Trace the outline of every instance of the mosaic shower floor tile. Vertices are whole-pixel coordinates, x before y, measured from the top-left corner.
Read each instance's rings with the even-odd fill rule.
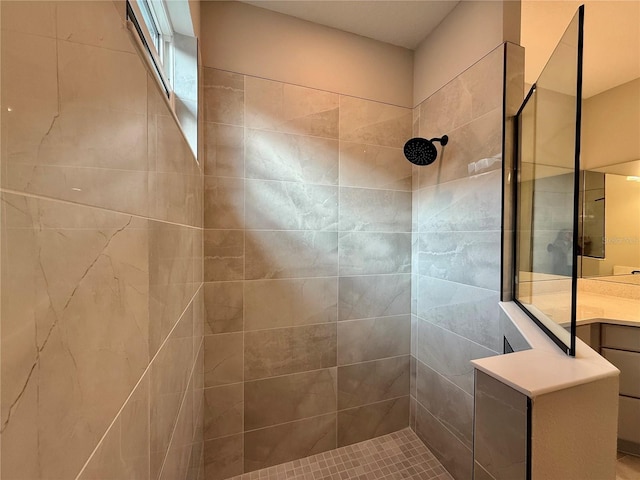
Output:
[[[312,456],[234,477],[231,480],[344,480],[351,479],[366,480],[389,479],[454,480],[411,429],[407,428],[400,431],[356,444],[340,448]]]

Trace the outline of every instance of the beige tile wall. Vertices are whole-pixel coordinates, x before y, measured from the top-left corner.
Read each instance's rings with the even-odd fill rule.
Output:
[[[1,2],[2,43],[1,272],[1,474],[6,479],[77,478],[195,479],[202,469],[204,329],[202,173],[156,85],[135,50],[121,17],[124,1],[73,2]]]
[[[205,447],[206,479],[215,480],[303,457],[407,427],[409,419],[411,169],[400,149],[411,133],[411,110],[303,87],[204,68],[205,133]]]

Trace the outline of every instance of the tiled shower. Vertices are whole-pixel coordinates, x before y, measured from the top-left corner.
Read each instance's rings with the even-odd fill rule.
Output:
[[[471,479],[473,380],[470,360],[502,351],[499,312],[502,124],[505,55],[514,45],[500,46],[414,109],[203,66],[200,152],[196,159],[123,26],[124,2],[2,2],[2,81],[1,396],[2,440],[0,476],[5,479],[222,479],[322,453],[411,427],[455,479]],[[404,159],[401,146],[412,136],[434,137],[445,134],[451,139],[433,166],[416,168]]]

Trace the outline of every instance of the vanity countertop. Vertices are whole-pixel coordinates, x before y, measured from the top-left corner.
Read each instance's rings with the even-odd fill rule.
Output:
[[[626,298],[607,295],[602,295],[589,292],[578,292],[577,325],[583,325],[598,322],[635,326],[640,327],[640,301]]]

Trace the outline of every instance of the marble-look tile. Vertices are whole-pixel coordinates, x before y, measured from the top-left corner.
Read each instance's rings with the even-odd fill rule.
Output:
[[[149,125],[149,157],[154,156],[155,158],[150,160],[150,165],[154,165],[157,172],[188,174],[197,174],[199,170],[198,164],[181,128],[177,123],[163,99],[155,108],[159,110],[156,114],[152,114],[152,108],[149,107],[148,119]],[[158,92],[155,86],[148,85],[152,97],[152,91]]]
[[[245,333],[244,346],[245,363],[244,368],[244,380],[252,380],[336,366],[336,327],[334,323],[257,331]]]
[[[206,282],[215,281],[221,281],[242,280],[244,275],[244,252],[245,232],[240,230],[205,230],[204,237],[204,278]]]
[[[249,472],[293,460],[313,455],[336,448],[336,414],[334,413],[248,432],[244,436],[244,471]]]
[[[64,41],[90,45],[107,49],[125,51],[135,53],[135,47],[129,36],[126,26],[121,19],[114,3],[107,1],[96,2],[92,1],[56,1],[57,38]]]
[[[2,10],[1,27],[2,31],[11,31],[38,36],[55,38],[56,34],[56,3],[48,1],[34,1],[30,2],[14,1],[6,1],[2,3]]]
[[[473,472],[473,477],[471,477],[475,480],[496,480],[493,476],[488,473],[477,461],[474,461]]]
[[[193,437],[193,392],[191,388],[187,388],[179,413],[178,413],[175,426],[169,447],[160,473],[159,480],[168,480],[181,479],[185,478],[189,467]]]
[[[417,397],[417,365],[418,361],[413,355],[410,358],[410,395],[415,398]]]
[[[428,138],[439,137],[444,134],[448,134],[457,128],[495,109],[502,107],[503,93],[503,79],[504,47],[501,45],[495,49],[439,90],[420,105],[420,135]]]
[[[456,129],[445,133],[449,135],[449,142],[446,147],[438,148],[439,153],[437,161],[429,167],[420,167],[419,172],[419,189],[427,186],[444,183],[469,176],[469,164],[484,159],[501,158],[502,150],[502,108],[497,108],[478,118]],[[482,168],[478,173],[483,173],[493,170],[501,170],[501,161],[496,161],[486,168]],[[435,135],[428,134],[424,135],[430,138]]]
[[[204,97],[203,101],[204,111],[204,121],[208,123],[217,123],[240,126],[244,126],[245,84],[245,79],[243,75],[223,71],[211,68],[204,68],[203,83],[204,81]]]
[[[185,396],[189,391],[189,383],[193,362],[193,314],[188,309],[161,348],[150,367],[150,478],[158,479],[170,446],[172,437]]]
[[[397,357],[338,367],[338,409],[342,410],[409,395],[410,379],[410,357],[406,355],[401,357]]]
[[[97,209],[4,193],[2,197],[2,375],[3,476],[19,478],[29,474],[31,467],[39,471],[36,476],[63,478],[77,474],[141,376],[149,361],[148,346],[147,221]]]
[[[501,225],[501,193],[502,173],[499,169],[488,173],[427,187],[418,191],[417,195],[418,228],[420,232],[457,231],[499,230]]]
[[[337,374],[336,367],[314,371],[282,376],[261,380],[245,382],[245,413],[244,426],[245,430],[252,430],[302,419],[335,412],[336,408],[336,380]]]
[[[240,178],[244,177],[245,162],[244,147],[244,130],[242,127],[213,123],[204,123],[204,175],[227,177],[235,177]]]
[[[453,434],[446,428],[425,408],[419,404],[417,405],[416,426],[416,433],[425,444],[434,454],[442,464],[451,474],[454,478],[464,480],[471,480],[472,476],[472,452]]]
[[[473,395],[464,391],[421,362],[417,362],[417,401],[444,425],[447,429],[453,433],[470,449],[472,448],[473,412]]]
[[[204,381],[205,387],[212,387],[241,382],[243,381],[243,333],[228,333],[230,334],[209,335],[204,337]]]
[[[499,292],[453,282],[417,275],[418,291],[418,301],[417,316],[497,352],[502,352],[502,329],[500,320],[499,297]]]
[[[177,321],[193,296],[197,288],[193,276],[193,262],[189,260],[193,257],[193,239],[194,229],[162,222],[150,221],[149,238],[149,313],[151,321],[149,327],[149,349],[152,356],[156,352]]]
[[[281,133],[277,132],[247,129],[246,136],[246,178],[289,181],[315,184],[334,185],[338,184],[338,165],[339,161],[338,141],[334,139]]]
[[[412,113],[411,109],[381,103],[342,95],[340,99],[340,140],[368,144],[401,148],[411,136],[412,120]]]
[[[314,278],[252,281],[244,283],[244,319],[246,331],[263,329],[335,322],[337,318],[337,299],[338,277],[326,277],[324,278]]]
[[[412,165],[404,156],[402,149],[398,148],[341,141],[340,146],[340,186],[346,186],[385,189],[392,190],[411,191]]]
[[[212,440],[205,441],[204,446],[204,468],[206,480],[223,480],[243,473],[243,442],[244,434],[239,434]]]
[[[338,322],[338,365],[344,365],[383,358],[410,354],[411,328],[410,315],[404,315],[357,320],[344,321]]]
[[[409,396],[403,397],[338,412],[338,446],[340,447],[356,443],[400,430],[408,426],[409,414]]]
[[[273,230],[318,230],[333,231],[337,230],[338,216],[338,187],[289,182],[256,180],[247,179],[245,185],[246,229]]]
[[[203,221],[203,178],[199,175],[156,172],[150,172],[149,177],[150,217],[181,224],[202,227]]]
[[[338,232],[290,231],[252,231],[246,233],[245,279],[296,278],[335,276],[338,272]]]
[[[418,318],[415,314],[411,314],[411,355],[415,357],[417,354],[417,350]]]
[[[416,427],[417,405],[417,402],[415,398],[416,397],[411,396],[410,399],[410,403],[409,424],[409,428],[411,428],[415,433]]]
[[[418,324],[417,359],[468,393],[473,395],[473,368],[469,361],[476,359],[497,355],[497,353],[449,331],[425,321],[419,319]]]
[[[349,232],[351,233],[341,233],[339,237],[339,252],[340,256],[339,269],[340,275],[358,275],[410,273],[411,261],[411,233],[406,233]]]
[[[147,192],[148,177],[146,172],[139,171],[111,170],[99,168],[70,167],[24,164],[9,164],[3,173],[2,180],[4,186],[11,189],[24,192],[77,203],[143,216],[147,216],[149,210]]]
[[[78,480],[90,480],[100,478],[134,478],[142,480],[149,480],[149,452],[148,448],[149,434],[149,376],[145,375],[135,389],[120,413],[78,477]]]
[[[206,335],[224,333],[238,332],[243,330],[244,301],[243,290],[243,282],[215,282],[204,284],[205,324],[204,332]]]
[[[245,180],[235,178],[204,176],[204,227],[214,229],[240,229],[244,228],[245,194]]]
[[[474,459],[496,480],[519,479],[525,480],[526,476],[527,440],[527,397],[504,384],[480,371],[476,371],[475,406]]]
[[[419,234],[419,268],[417,274],[497,291],[500,287],[501,235],[499,231],[447,232],[428,232]]]
[[[3,154],[1,159],[3,167],[9,163],[35,163],[38,156],[38,147],[46,137],[52,124],[59,115],[57,63],[57,55],[56,40],[49,38],[2,29],[2,100]],[[37,12],[47,17],[45,2],[2,2],[2,21],[5,26],[5,16],[12,18]],[[14,18],[17,30],[21,28],[22,21],[18,18]],[[33,19],[37,28],[37,13]],[[2,178],[5,187],[8,179]]]
[[[338,138],[338,120],[339,100],[337,94],[304,87],[252,77],[245,77],[246,126],[251,128],[330,138]]]
[[[209,388],[204,389],[204,440],[208,440],[243,432],[243,414],[244,410],[243,397],[243,383],[235,384]]]
[[[411,193],[397,191],[340,187],[340,207],[339,230],[344,231],[404,232],[411,232]]]
[[[338,316],[339,320],[345,320],[405,314],[410,313],[410,274],[397,274],[393,275],[347,276],[341,276],[339,280],[339,301]]]

